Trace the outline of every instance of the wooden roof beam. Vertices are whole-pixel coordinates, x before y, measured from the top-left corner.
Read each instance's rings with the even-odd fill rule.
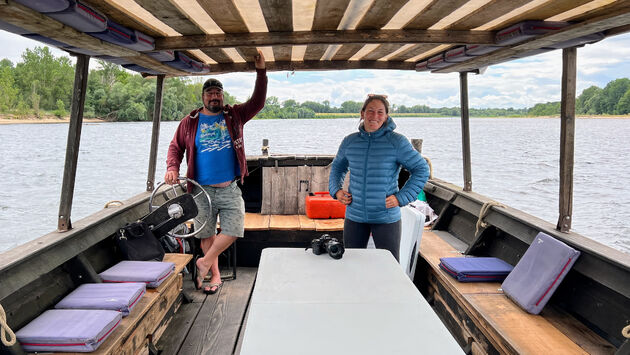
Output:
[[[549,34],[543,35],[523,43],[501,49],[491,53],[477,57],[433,72],[439,73],[461,72],[476,70],[476,69],[508,60],[520,53],[524,53],[532,50],[550,46],[550,45],[582,36],[619,27],[630,25],[630,2],[615,11],[593,18],[584,21]]]
[[[366,44],[397,43],[401,44],[418,43],[479,44],[494,44],[494,32],[486,31],[421,30],[329,30],[327,31],[306,31],[284,32],[254,33],[242,33],[169,37],[156,39],[156,50],[180,50],[214,48],[225,48],[247,46],[306,45],[311,44],[336,44],[357,43]]]
[[[415,63],[402,61],[398,62],[374,61],[347,61],[311,61],[291,62],[287,61],[271,62],[266,62],[266,67],[267,71],[295,71],[312,70],[316,71],[325,70],[367,69],[383,69],[406,70],[415,70]],[[235,72],[240,72],[255,71],[255,67],[253,62],[245,63],[221,63],[213,65],[209,65],[211,72],[203,75],[211,75]],[[196,74],[188,74],[192,76]]]

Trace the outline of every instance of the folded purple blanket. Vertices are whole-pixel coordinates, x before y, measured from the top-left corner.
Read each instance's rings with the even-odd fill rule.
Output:
[[[122,316],[120,312],[109,310],[86,310],[64,309],[54,309],[46,311],[15,333],[25,351],[52,352],[90,352],[96,350],[114,330],[120,323]]]
[[[113,310],[122,312],[123,317],[127,316],[133,307],[137,304],[139,299],[144,295],[146,288],[146,283],[93,283],[89,284],[83,284],[61,300],[55,307],[58,309],[102,309]]]
[[[132,261],[124,260],[99,274],[104,282],[141,282],[146,283],[147,288],[157,288],[175,269],[175,264],[171,262],[145,261]]]
[[[502,260],[494,257],[449,257],[445,258],[440,258],[440,262],[439,266],[450,275],[461,282],[496,282],[503,281],[508,274],[512,271],[513,267],[509,264]]]

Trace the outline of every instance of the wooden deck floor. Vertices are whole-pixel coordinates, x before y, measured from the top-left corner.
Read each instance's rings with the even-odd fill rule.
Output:
[[[184,291],[193,301],[189,303],[183,303],[178,310],[162,336],[156,345],[163,355],[176,354],[187,355],[206,354],[221,355],[238,353],[242,336],[243,325],[258,268],[238,268],[236,280],[225,281],[220,291],[213,295],[205,295],[200,290],[196,290],[189,274],[185,276],[184,283]]]

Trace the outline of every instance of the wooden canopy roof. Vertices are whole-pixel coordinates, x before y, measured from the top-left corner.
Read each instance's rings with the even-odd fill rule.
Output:
[[[494,44],[496,31],[525,20],[571,21],[575,23],[553,33],[544,35],[435,71],[440,72],[454,72],[469,71],[508,60],[522,53],[588,34],[604,31],[607,36],[630,31],[630,0],[624,0],[149,0],[82,0],[86,4],[100,11],[113,21],[156,38],[156,50],[183,50],[196,59],[210,66],[210,74],[254,70],[253,59],[258,47],[265,53],[268,70],[413,69],[416,63],[455,46],[465,44]],[[73,46],[111,56],[124,57],[141,66],[174,76],[193,75],[167,66],[142,53],[99,40],[11,0],[0,0],[0,20]]]

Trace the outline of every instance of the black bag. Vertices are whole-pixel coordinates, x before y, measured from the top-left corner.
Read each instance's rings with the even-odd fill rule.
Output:
[[[164,256],[165,252],[160,242],[153,234],[149,226],[145,222],[139,221],[127,224],[125,227],[119,229],[115,237],[116,243],[120,251],[123,260],[130,260],[147,261],[151,260],[162,261]]]

